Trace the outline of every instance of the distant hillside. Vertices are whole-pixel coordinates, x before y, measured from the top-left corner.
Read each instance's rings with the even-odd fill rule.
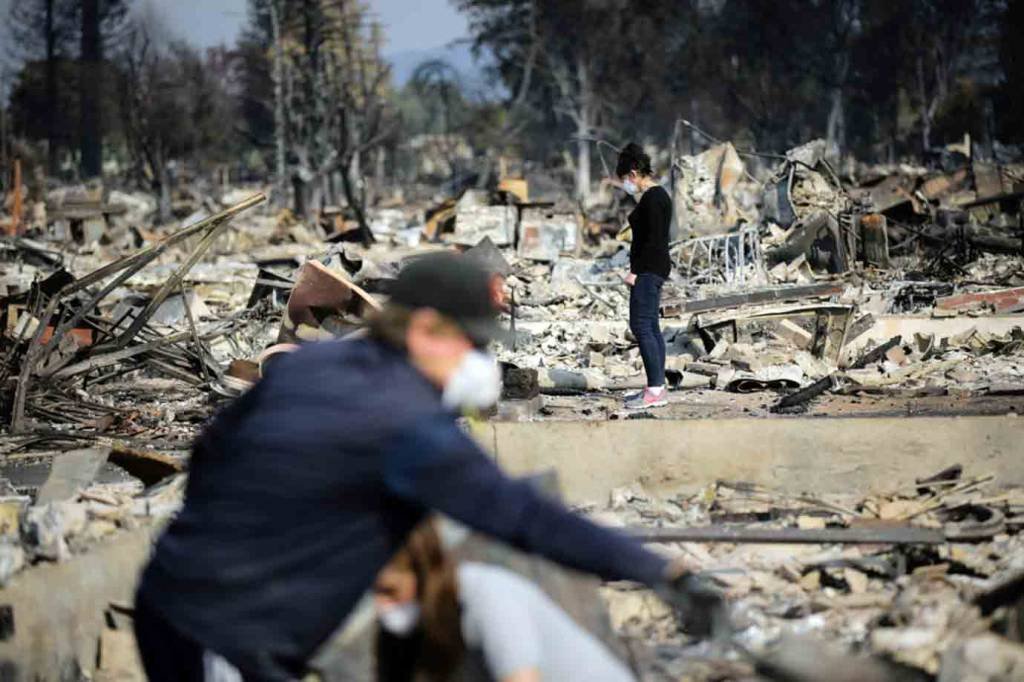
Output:
[[[392,74],[395,87],[403,87],[411,78],[417,67],[425,61],[437,59],[445,60],[459,72],[467,86],[472,87],[479,86],[485,82],[483,64],[475,61],[468,44],[460,43],[454,45],[415,50],[399,51],[384,55],[392,64],[393,70]]]

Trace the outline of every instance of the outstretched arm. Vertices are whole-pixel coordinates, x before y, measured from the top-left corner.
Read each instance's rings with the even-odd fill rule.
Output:
[[[434,419],[405,430],[389,446],[385,454],[385,484],[394,494],[445,514],[475,529],[521,549],[538,554],[569,567],[596,574],[605,579],[630,579],[654,586],[669,578],[669,561],[645,549],[638,541],[584,519],[537,492],[529,483],[507,478],[469,437],[448,420]]]

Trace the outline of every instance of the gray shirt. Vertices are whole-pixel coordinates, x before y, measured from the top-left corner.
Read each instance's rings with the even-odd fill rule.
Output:
[[[536,668],[544,682],[564,682],[570,680],[586,680],[590,682],[634,682],[634,675],[600,641],[579,626],[537,586],[516,574],[501,567],[467,561],[459,566],[458,574],[463,636],[472,658],[480,657],[491,678],[498,680],[526,668]]]

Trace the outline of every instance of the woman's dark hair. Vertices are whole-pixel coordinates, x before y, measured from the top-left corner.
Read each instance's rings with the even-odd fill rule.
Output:
[[[406,351],[406,337],[412,312],[409,308],[393,303],[389,303],[380,310],[371,312],[366,316],[368,333],[372,337],[387,344],[400,351]]]
[[[465,646],[462,636],[455,559],[445,550],[432,520],[427,520],[414,529],[403,548],[392,559],[388,566],[410,571],[415,575],[417,583],[417,598],[421,607],[421,630],[413,641],[404,641],[379,632],[377,641],[378,679],[382,682],[404,679],[409,672],[419,673],[433,682],[441,682],[450,678],[460,664],[465,652]]]
[[[622,177],[635,170],[642,176],[649,176],[653,175],[653,171],[650,156],[644,152],[641,146],[634,142],[630,142],[620,151],[616,167],[616,176]]]

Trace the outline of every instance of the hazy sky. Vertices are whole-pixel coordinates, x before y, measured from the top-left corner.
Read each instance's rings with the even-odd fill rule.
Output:
[[[384,52],[386,56],[395,55],[396,78],[407,77],[413,65],[424,57],[404,54],[415,53],[442,47],[468,35],[466,19],[456,11],[449,0],[368,0],[369,9],[384,26],[387,42]],[[247,0],[128,0],[136,11],[150,11],[160,17],[173,36],[184,39],[199,47],[234,43],[247,18]],[[0,0],[0,86],[8,86],[18,65],[11,62],[6,29],[10,6],[15,2],[30,2],[35,0]],[[0,87],[0,102],[5,98],[7,87]]]
[[[466,19],[454,9],[449,0],[369,0],[370,9],[384,25],[388,39],[387,53],[435,48],[467,35]],[[148,5],[166,20],[168,27],[176,34],[201,47],[233,42],[246,19],[247,0],[133,0],[135,6]],[[5,52],[2,45],[4,40],[3,31],[11,2],[26,2],[31,0],[0,0],[0,52]]]
[[[448,0],[369,0],[368,6],[385,27],[388,43],[385,52],[390,53],[439,47],[466,35],[467,29],[465,18],[457,12]],[[177,34],[200,46],[206,46],[232,42],[246,19],[247,0],[137,0],[137,2],[147,2],[166,18],[169,27]]]
[[[203,47],[233,43],[246,20],[247,12],[247,0],[135,0],[136,5],[149,4],[157,14],[165,19],[169,29],[178,36],[198,46]]]
[[[370,0],[369,5],[384,25],[389,41],[386,52],[394,52],[432,48],[445,45],[454,40],[468,36],[468,28],[465,17],[455,10],[449,0]]]

